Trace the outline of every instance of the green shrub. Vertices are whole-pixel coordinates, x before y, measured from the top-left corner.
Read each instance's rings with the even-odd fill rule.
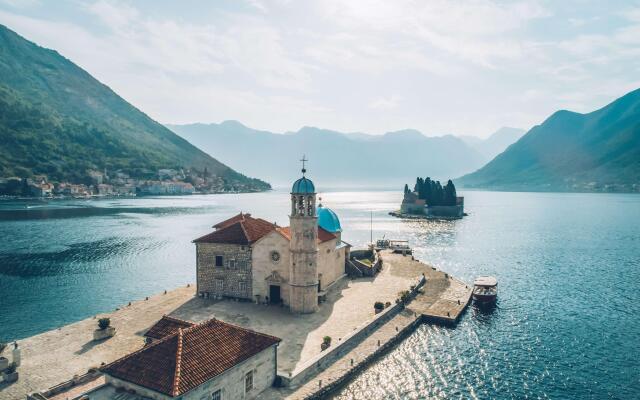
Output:
[[[374,304],[374,309],[379,310],[381,310],[385,308],[384,303],[380,302],[381,301],[376,301]]]
[[[103,330],[108,328],[110,325],[110,319],[108,318],[100,318],[98,321],[98,323],[99,329]]]
[[[409,300],[410,292],[406,290],[398,293],[399,299],[402,303],[406,303]]]
[[[7,374],[11,374],[15,372],[17,368],[17,366],[15,362],[11,362],[7,368],[6,368],[4,372]]]
[[[324,336],[323,339],[323,343],[330,344],[332,340],[333,339],[329,336]]]

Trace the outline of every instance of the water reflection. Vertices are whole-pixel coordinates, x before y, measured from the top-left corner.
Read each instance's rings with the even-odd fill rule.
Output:
[[[401,202],[402,192],[323,192],[323,203],[340,215],[345,240],[359,248],[369,242],[373,218],[373,236],[409,240],[418,258],[470,283],[479,275],[496,275],[501,282],[498,302],[494,309],[486,310],[472,306],[455,329],[424,325],[336,396],[343,399],[476,398],[640,398],[640,355],[636,343],[640,333],[640,258],[637,251],[640,228],[640,195],[465,192],[469,217],[459,221],[420,221],[395,219],[386,214]],[[282,225],[288,225],[289,194],[277,191],[257,194],[84,201],[34,205],[45,214],[26,214],[16,205],[0,205],[0,302],[0,341],[6,341],[38,333],[195,280],[195,253],[191,240],[210,231],[213,224],[242,210]]]

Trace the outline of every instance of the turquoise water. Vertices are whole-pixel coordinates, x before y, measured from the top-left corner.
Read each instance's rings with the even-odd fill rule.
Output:
[[[456,329],[424,326],[339,392],[338,399],[476,398],[640,398],[640,195],[464,192],[468,218],[452,222],[403,221],[386,215],[400,202],[401,192],[324,192],[322,202],[340,215],[346,241],[360,247],[369,241],[371,212],[373,216],[373,236],[410,239],[417,257],[470,282],[479,274],[496,274],[500,283],[498,304],[494,310],[469,309]],[[287,225],[288,194],[278,191],[268,193],[109,200],[0,203],[0,316],[0,341],[18,339],[45,331],[195,280],[193,239],[209,231],[211,225],[241,210]]]

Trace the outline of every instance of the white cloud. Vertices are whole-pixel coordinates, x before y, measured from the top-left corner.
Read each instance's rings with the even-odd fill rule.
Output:
[[[392,95],[389,97],[379,97],[373,100],[369,103],[369,107],[375,110],[389,110],[397,108],[399,104],[403,97],[396,95]]]
[[[111,0],[42,2],[31,0],[29,9],[18,9],[16,0],[0,0],[0,22],[39,44],[57,50],[156,119],[170,123],[237,119],[256,127],[278,131],[294,130],[305,124],[340,130],[378,133],[410,127],[429,134],[454,133],[485,135],[503,125],[528,126],[538,123],[558,108],[593,109],[638,84],[636,77],[640,67],[640,8],[613,9],[608,13],[585,2],[572,13],[554,3],[531,0],[496,1],[480,0],[445,1],[313,0],[304,3],[285,0],[245,0],[241,2],[211,3],[203,1],[198,9],[177,9],[173,3],[158,3],[146,10],[141,3]],[[71,10],[68,15],[50,10],[57,7]]]
[[[41,4],[41,0],[0,0],[0,4],[4,4],[10,7],[18,9],[24,9],[34,7]]]

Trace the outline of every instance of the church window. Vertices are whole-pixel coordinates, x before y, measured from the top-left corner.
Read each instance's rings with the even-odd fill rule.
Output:
[[[247,288],[247,283],[244,281],[240,281],[238,284],[238,288],[240,292],[246,292]]]
[[[249,371],[245,376],[245,393],[249,393],[253,388],[253,371]]]
[[[271,252],[271,259],[272,261],[278,263],[281,257],[279,252],[274,250],[274,251]]]
[[[234,259],[230,259],[229,262],[229,268],[231,269],[235,269],[236,267],[236,260]]]
[[[313,205],[312,196],[308,196],[307,201],[307,215],[309,216],[313,216]]]
[[[211,400],[222,400],[222,390],[220,389],[212,393]]]
[[[215,266],[218,267],[222,267],[224,265],[223,256],[219,255],[216,255],[215,258]]]
[[[222,292],[224,289],[224,280],[222,279],[216,279],[215,282],[215,288],[217,292]]]

